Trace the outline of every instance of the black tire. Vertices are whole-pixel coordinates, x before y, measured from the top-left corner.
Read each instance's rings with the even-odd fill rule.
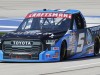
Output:
[[[99,48],[100,45],[99,38],[96,38],[94,42],[94,54],[95,56],[99,55],[99,50],[100,46]]]
[[[61,46],[60,57],[60,61],[62,61],[66,59],[67,57],[67,43],[64,41],[63,41]]]

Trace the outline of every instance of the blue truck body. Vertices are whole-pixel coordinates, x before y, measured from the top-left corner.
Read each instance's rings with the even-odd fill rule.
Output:
[[[87,28],[85,19],[81,12],[78,10],[71,10],[73,9],[67,10],[59,10],[61,9],[51,10],[44,9],[42,10],[37,10],[32,12],[27,15],[21,24],[16,31],[12,32],[9,32],[1,37],[0,40],[0,61],[3,62],[47,62],[62,61],[67,59],[71,59],[84,57],[89,56],[94,56],[99,54],[100,44],[100,25]]]

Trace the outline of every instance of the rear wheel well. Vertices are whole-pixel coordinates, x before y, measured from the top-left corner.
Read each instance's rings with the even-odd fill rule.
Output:
[[[67,55],[67,44],[66,40],[63,40],[61,45],[60,54],[60,59],[61,61],[65,59],[66,59]]]
[[[100,44],[100,36],[97,36],[94,40],[94,55],[98,55],[99,54]]]

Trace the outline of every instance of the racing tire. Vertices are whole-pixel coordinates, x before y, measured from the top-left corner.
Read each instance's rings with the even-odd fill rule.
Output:
[[[99,38],[96,38],[94,42],[94,54],[95,56],[99,55],[99,51],[100,47],[99,48],[100,45]]]
[[[61,46],[60,57],[60,61],[62,61],[66,59],[67,59],[67,43],[64,41],[63,41]]]

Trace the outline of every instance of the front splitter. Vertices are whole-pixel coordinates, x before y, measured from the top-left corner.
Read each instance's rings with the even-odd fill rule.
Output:
[[[37,62],[58,62],[60,60],[24,60],[12,59],[4,59],[0,61],[1,62],[16,62],[14,63],[19,62],[23,62],[24,64],[24,62],[28,63],[31,62],[29,63],[34,62],[32,63]]]

